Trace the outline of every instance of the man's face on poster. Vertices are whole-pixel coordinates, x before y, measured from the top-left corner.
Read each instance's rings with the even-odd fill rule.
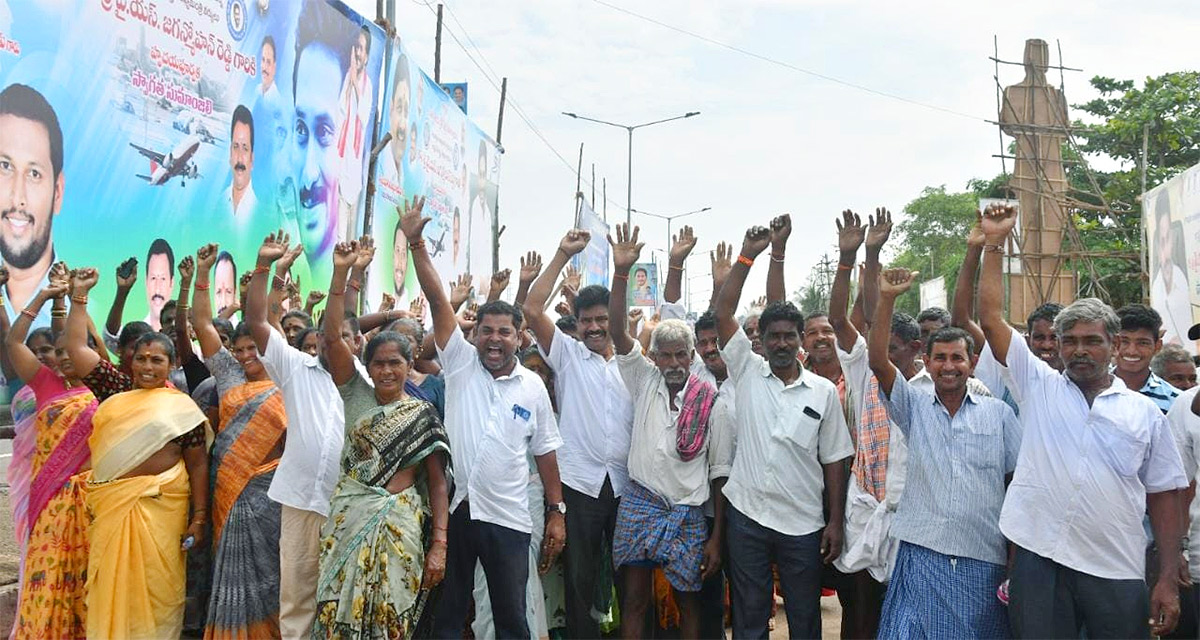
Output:
[[[352,51],[352,70],[355,76],[361,73],[365,69],[367,58],[367,51],[368,43],[366,34],[360,31],[353,50]]]
[[[275,80],[276,64],[275,53],[274,49],[271,45],[267,44],[262,47],[261,52],[260,71],[261,75],[262,91],[265,93],[273,85]]]
[[[7,114],[0,117],[0,256],[9,267],[15,269],[30,269],[50,250],[53,217],[60,211],[63,186],[63,175],[54,177],[51,161],[49,131],[39,122]]]
[[[230,146],[230,165],[233,176],[234,191],[242,191],[249,185],[253,166],[253,152],[251,140],[251,131],[250,126],[239,122],[234,124],[232,132],[232,138]]]
[[[213,285],[214,295],[218,312],[233,304],[237,296],[236,287],[236,277],[233,264],[230,260],[221,260],[216,265]]]
[[[1170,266],[1172,259],[1172,243],[1171,224],[1169,216],[1162,215],[1157,217],[1156,240],[1158,254],[1157,259],[1160,268],[1166,268]]]
[[[394,292],[399,296],[403,294],[404,283],[406,278],[408,255],[405,235],[399,232],[399,226],[394,238],[393,257],[393,266]]]
[[[147,302],[150,309],[152,318],[158,318],[163,306],[170,297],[173,287],[173,281],[171,268],[168,257],[165,253],[151,255],[146,268],[146,288]]]
[[[390,107],[390,132],[393,138],[389,144],[398,174],[401,170],[402,159],[408,139],[408,119],[410,107],[410,86],[408,80],[404,80],[395,85]]]
[[[463,105],[465,97],[462,87],[455,87],[453,91],[453,99],[455,103],[461,107]]]
[[[646,289],[647,283],[647,274],[645,270],[638,270],[635,274],[635,281],[637,289],[642,290]]]
[[[300,56],[297,72],[298,79],[295,98],[295,118],[293,134],[296,167],[298,174],[300,204],[299,225],[301,240],[307,254],[313,255],[325,246],[334,226],[336,211],[334,204],[337,196],[335,133],[337,129],[338,100],[336,88],[341,84],[341,70],[338,60],[330,50],[320,45],[313,45],[304,49]]]

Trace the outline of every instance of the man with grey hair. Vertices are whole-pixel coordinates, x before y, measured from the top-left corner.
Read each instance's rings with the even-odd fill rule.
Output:
[[[1061,374],[1035,355],[1003,317],[1002,261],[1005,242],[1017,219],[1012,207],[993,207],[984,212],[981,227],[985,238],[979,299],[981,325],[997,363],[1008,368],[1022,402],[1023,448],[999,518],[1000,530],[1017,548],[1010,571],[1009,616],[1015,637],[1079,637],[1082,631],[1089,636],[1140,637],[1169,634],[1176,626],[1180,611],[1178,580],[1180,553],[1159,553],[1159,578],[1148,595],[1144,578],[1146,539],[1141,517],[1148,512],[1156,541],[1162,549],[1179,549],[1182,529],[1180,494],[1188,486],[1178,448],[1163,414],[1152,401],[1132,390],[1109,370],[1121,321],[1109,306],[1094,298],[1081,299],[1062,310],[1054,319],[1065,369]]]
[[[1151,358],[1150,367],[1152,372],[1180,391],[1185,391],[1197,385],[1197,370],[1192,357],[1186,349],[1176,344],[1167,344]]]
[[[694,356],[693,330],[683,321],[674,318],[660,322],[652,332],[649,359],[643,355],[640,344],[628,334],[626,295],[612,295],[609,299],[610,329],[621,375],[633,399],[634,417],[628,466],[630,479],[618,508],[613,543],[613,562],[622,572],[621,637],[639,637],[647,610],[653,600],[652,571],[661,566],[679,607],[681,637],[699,637],[699,593],[703,580],[716,572],[720,564],[721,528],[715,528],[709,537],[703,506],[710,494],[710,469],[717,464],[718,447],[710,446],[709,422],[718,389],[689,372]],[[638,229],[625,223],[617,226],[615,242],[610,235],[614,265],[613,284],[628,280],[630,268],[638,261],[643,245],[638,242]]]

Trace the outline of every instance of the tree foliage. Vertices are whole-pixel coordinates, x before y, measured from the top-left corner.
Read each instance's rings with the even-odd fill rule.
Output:
[[[898,250],[890,262],[895,266],[920,271],[919,281],[923,282],[941,276],[945,278],[948,298],[952,293],[959,267],[965,254],[965,240],[967,233],[975,221],[980,194],[973,190],[951,193],[943,186],[926,187],[919,196],[904,207],[904,217],[893,232],[892,245]],[[915,315],[920,309],[919,289],[915,286],[897,300],[897,309]],[[982,183],[975,181],[969,186],[982,189]]]

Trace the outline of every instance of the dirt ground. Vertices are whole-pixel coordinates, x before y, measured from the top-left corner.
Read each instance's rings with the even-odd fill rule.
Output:
[[[0,483],[0,586],[15,582],[17,578],[17,570],[18,556],[14,533],[8,489],[7,485]]]

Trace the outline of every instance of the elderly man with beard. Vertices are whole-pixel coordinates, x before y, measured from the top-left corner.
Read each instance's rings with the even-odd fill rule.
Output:
[[[564,561],[568,637],[593,638],[601,634],[592,610],[597,581],[602,573],[605,541],[612,540],[619,498],[624,494],[628,479],[627,465],[632,427],[632,401],[618,369],[609,332],[609,290],[597,285],[581,288],[573,302],[579,341],[559,329],[545,311],[546,302],[554,290],[557,277],[570,259],[588,245],[590,233],[573,229],[566,234],[548,265],[533,285],[523,307],[526,319],[548,364],[555,372],[563,440],[561,465],[567,529],[572,543],[567,549]]]
[[[751,264],[770,242],[770,232],[762,226],[747,230],[741,251],[719,296],[716,311],[721,352],[737,394],[737,445],[731,472],[723,493],[728,501],[725,535],[728,539],[735,638],[766,638],[772,595],[772,559],[776,564],[783,589],[790,633],[796,637],[819,637],[821,564],[829,564],[841,554],[846,487],[844,462],[854,451],[834,384],[800,367],[797,359],[804,316],[789,302],[771,302],[759,317],[765,361],[751,351],[751,342],[733,317]],[[829,523],[825,524],[822,491],[828,491]]]
[[[718,389],[689,372],[694,355],[692,331],[685,322],[675,319],[663,320],[653,329],[648,359],[628,332],[626,296],[613,295],[609,304],[613,342],[620,372],[634,402],[634,420],[629,459],[629,480],[618,510],[613,541],[613,562],[623,572],[622,638],[641,637],[645,615],[653,599],[652,570],[660,566],[672,588],[680,613],[681,637],[699,638],[699,593],[704,579],[716,572],[720,565],[721,529],[708,536],[703,507],[710,494],[710,468],[721,461],[713,459],[718,450],[710,446],[709,427]],[[640,256],[639,230],[626,224],[618,225],[616,242],[610,237],[614,266],[613,283],[628,282],[630,269]]]
[[[547,390],[541,378],[515,360],[522,323],[521,310],[503,301],[490,301],[477,310],[474,346],[463,334],[440,278],[428,253],[422,233],[430,219],[422,215],[425,198],[416,198],[411,206],[406,204],[400,223],[413,257],[414,269],[433,318],[434,337],[445,375],[447,405],[445,424],[451,442],[456,486],[450,505],[446,575],[434,617],[432,637],[461,639],[473,589],[476,562],[481,563],[486,579],[497,638],[530,638],[526,614],[526,591],[531,523],[527,495],[530,475],[527,458],[532,453],[545,491],[546,518],[540,570],[546,572],[565,544],[564,506],[555,450],[562,446]]]
[[[980,225],[985,238],[980,293],[980,322],[997,362],[1008,367],[1021,401],[1024,446],[1000,516],[1000,530],[1017,547],[1010,574],[1010,620],[1015,637],[1079,637],[1081,632],[1112,637],[1140,637],[1170,633],[1180,612],[1178,584],[1180,553],[1161,553],[1159,578],[1149,594],[1144,580],[1146,537],[1141,517],[1148,511],[1155,538],[1162,549],[1179,549],[1182,528],[1179,490],[1188,487],[1177,446],[1164,417],[1153,402],[1129,388],[1108,370],[1121,322],[1111,308],[1095,298],[1081,299],[1064,308],[1055,319],[1065,371],[1060,374],[1039,358],[1004,320],[1002,261],[1005,241],[1016,223],[1016,211],[1009,207],[986,210]]]
[[[55,260],[52,231],[53,219],[61,210],[65,179],[63,173],[63,136],[56,113],[42,94],[24,84],[11,84],[0,93],[0,226],[0,256],[9,273],[8,281],[0,290],[0,302],[11,326],[18,314],[48,282],[49,269]],[[50,325],[50,305],[44,305],[31,324],[31,329]]]
[[[888,335],[884,328],[893,314],[896,298],[911,287],[917,273],[893,268],[879,277],[880,298],[870,332],[869,360],[889,415],[909,443],[908,480],[890,531],[901,542],[887,592],[879,629],[879,638],[940,637],[1008,638],[1008,620],[995,592],[1004,579],[1007,548],[997,522],[1005,495],[1006,475],[1015,468],[1021,441],[1020,427],[1012,410],[1003,401],[970,393],[967,383],[976,360],[971,336],[959,328],[936,329],[925,344],[924,365],[934,382],[934,393],[918,389],[905,380],[888,358]]]

